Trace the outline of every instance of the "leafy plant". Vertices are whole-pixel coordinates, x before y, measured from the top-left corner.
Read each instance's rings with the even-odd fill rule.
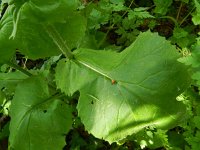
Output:
[[[11,117],[9,128],[9,149],[19,150],[34,149],[46,149],[50,150],[61,149],[65,146],[65,136],[70,133],[76,138],[80,138],[76,131],[71,131],[83,125],[87,132],[86,137],[95,136],[97,141],[104,140],[111,143],[126,144],[127,140],[135,141],[142,148],[170,147],[167,138],[167,131],[187,119],[186,105],[181,101],[177,101],[177,97],[187,89],[191,81],[187,66],[177,61],[181,56],[173,45],[163,37],[146,29],[156,30],[155,20],[158,15],[165,15],[172,4],[171,0],[161,2],[155,0],[149,3],[154,3],[156,7],[137,5],[134,1],[114,0],[88,1],[68,0],[45,0],[41,1],[31,0],[5,0],[1,2],[0,38],[0,62],[2,66],[0,74],[0,85],[3,98],[2,104],[11,103],[7,110],[8,114],[2,111],[4,115]],[[191,46],[191,41],[184,45],[179,41],[190,38],[189,33],[179,26],[173,29],[174,36],[168,39],[182,47]],[[42,67],[30,69],[24,68],[19,65],[19,53],[31,61],[42,59]],[[111,33],[120,37],[115,39],[112,46],[107,40]],[[80,146],[76,147],[76,143],[72,138],[71,143],[75,149],[86,145],[84,139],[80,140]],[[99,145],[91,146],[91,149],[103,147],[100,141]],[[74,103],[74,96],[77,101]],[[141,30],[147,32],[140,33]],[[162,18],[171,18],[165,16]]]
[[[163,15],[164,15],[169,11],[167,10],[170,5],[172,4],[172,0],[154,0],[154,4],[156,5],[155,11],[154,9],[155,13],[157,13]]]
[[[107,51],[96,51],[84,49],[80,49],[75,53],[74,57],[78,64],[78,66],[73,60],[65,62],[64,60],[58,63],[56,70],[56,83],[59,88],[68,95],[72,94],[79,89],[80,93],[80,97],[78,105],[79,114],[87,130],[99,138],[103,138],[111,142],[117,141],[122,139],[131,133],[136,132],[147,126],[168,127],[168,123],[170,123],[182,113],[181,110],[184,110],[180,104],[176,102],[175,98],[187,84],[183,84],[182,80],[187,80],[187,73],[181,73],[181,75],[175,84],[180,86],[174,86],[173,76],[177,76],[180,72],[186,70],[176,62],[176,52],[164,39],[160,38],[153,34],[146,32],[148,33],[140,35],[135,43],[119,54]],[[174,106],[169,112],[169,107],[166,107],[165,102]],[[168,88],[173,89],[173,93],[169,92],[166,92],[165,88]],[[155,61],[147,64],[145,61],[149,62],[153,59]],[[157,41],[157,44],[152,45],[151,43]],[[171,69],[172,64],[176,70]],[[60,68],[65,68],[66,72],[65,72]],[[141,47],[140,42],[145,45]],[[162,104],[158,101],[162,99]],[[178,114],[176,114],[178,109],[180,110]],[[150,36],[152,41],[148,40]],[[102,60],[106,60],[104,64]],[[160,63],[160,67],[156,66]],[[151,86],[153,82],[155,86]],[[145,115],[147,111],[149,115]],[[170,58],[168,57],[170,52]],[[67,85],[64,83],[70,83]],[[93,113],[91,115],[91,109]]]

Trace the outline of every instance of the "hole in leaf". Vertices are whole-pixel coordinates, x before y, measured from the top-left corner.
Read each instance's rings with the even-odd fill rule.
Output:
[[[76,112],[72,112],[73,116],[76,117],[78,116],[78,113]]]
[[[72,52],[78,48],[75,47],[71,49]]]

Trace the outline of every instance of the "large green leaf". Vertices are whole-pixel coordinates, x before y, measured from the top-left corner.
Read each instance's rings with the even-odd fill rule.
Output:
[[[80,98],[78,104],[78,113],[87,130],[95,136],[99,138],[102,138],[110,142],[118,141],[149,126],[154,126],[160,128],[169,128],[179,122],[185,113],[185,109],[184,105],[176,100],[176,98],[188,85],[190,79],[189,78],[185,66],[177,62],[178,55],[175,48],[163,38],[155,34],[148,32],[141,34],[135,42],[121,53],[117,53],[109,51],[97,51],[86,49],[80,49],[74,53],[75,57],[74,63],[72,61],[60,62],[56,71],[56,82],[58,87],[65,93],[70,94],[78,90],[80,91]],[[74,81],[73,85],[71,81]]]
[[[29,0],[25,1],[15,1],[8,7],[14,7],[13,18],[14,26],[12,30],[12,35],[8,35],[15,41],[18,41],[18,48],[20,52],[32,59],[37,59],[61,54],[60,48],[56,43],[61,43],[66,45],[66,47],[70,50],[79,46],[80,42],[85,35],[86,25],[86,20],[76,9],[77,4],[77,0],[69,0],[71,1],[63,0],[57,0],[59,1],[49,0],[42,1],[36,0]],[[53,26],[54,31],[49,32],[55,32],[59,37],[52,37],[46,30],[48,26]]]
[[[73,93],[82,88],[90,81],[91,82],[95,77],[96,79],[96,74],[92,73],[94,72],[87,71],[84,69],[81,68],[83,67],[79,65],[75,62],[70,60],[66,63],[66,62],[64,59],[60,61],[59,62],[56,68],[56,80],[57,84],[61,90],[62,89],[67,95],[73,95]]]
[[[24,12],[23,11],[23,9],[27,9],[32,15],[33,16],[39,20],[45,22],[43,21],[52,22],[59,22],[64,21],[64,19],[76,10],[78,6],[78,0],[41,0],[16,0],[12,2],[14,3],[12,4],[16,5],[19,11],[18,13]]]
[[[4,15],[0,21],[0,64],[4,63],[10,59],[11,59],[15,52],[15,51],[18,47],[17,48],[17,43],[12,39],[9,38],[12,32],[13,26],[13,17],[12,15],[13,7],[9,7],[6,11]]]
[[[11,149],[22,150],[58,150],[63,148],[65,144],[65,135],[69,130],[71,126],[72,122],[71,110],[69,106],[60,99],[55,97],[51,97],[49,93],[48,86],[46,82],[43,78],[39,77],[33,77],[26,80],[19,84],[16,90],[14,98],[11,105],[10,112],[11,119],[10,126],[10,135],[9,140]]]

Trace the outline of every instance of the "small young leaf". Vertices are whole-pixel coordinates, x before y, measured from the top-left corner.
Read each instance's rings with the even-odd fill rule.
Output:
[[[196,11],[193,15],[192,20],[195,25],[199,25],[200,23],[200,2],[199,4],[198,0],[194,0],[195,5],[196,9]]]
[[[135,8],[133,12],[133,10],[130,10],[128,13],[128,19],[130,20],[134,18],[138,18],[142,19],[149,18],[154,18],[154,16],[150,15],[151,14],[147,11],[145,10],[148,8],[139,7],[141,8]]]
[[[153,0],[155,5],[156,5],[156,7],[154,11],[154,12],[159,14],[164,15],[167,13],[168,9],[168,8],[172,3],[174,1],[170,0]]]

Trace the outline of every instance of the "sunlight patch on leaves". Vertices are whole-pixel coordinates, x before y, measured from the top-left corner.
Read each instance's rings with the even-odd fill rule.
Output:
[[[177,62],[178,55],[174,47],[169,44],[165,39],[148,31],[148,32],[141,34],[134,43],[122,52],[118,53],[110,51],[97,51],[86,49],[80,49],[74,52],[75,60],[73,63],[74,67],[72,67],[62,74],[61,78],[57,74],[56,79],[57,86],[66,94],[75,91],[80,91],[80,96],[78,104],[78,109],[79,115],[87,130],[96,137],[105,139],[111,143],[121,140],[127,136],[137,132],[148,126],[154,126],[160,128],[169,128],[173,126],[175,122],[180,121],[185,112],[184,105],[176,100],[176,98],[188,85],[190,80],[185,66]],[[62,60],[62,68],[69,67],[73,60],[64,62]],[[68,81],[77,81],[81,80],[80,84],[72,84]],[[79,76],[80,72],[84,72],[85,76]],[[85,78],[87,75],[92,74],[92,76]]]

